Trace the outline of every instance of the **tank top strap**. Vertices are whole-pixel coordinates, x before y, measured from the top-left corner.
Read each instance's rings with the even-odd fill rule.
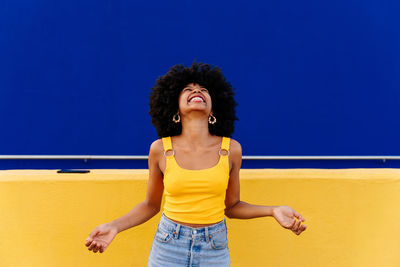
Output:
[[[172,147],[172,143],[171,138],[170,136],[166,137],[163,137],[162,140],[163,145],[164,149],[164,153],[170,150],[173,151]]]
[[[221,146],[221,150],[225,150],[229,152],[230,142],[230,138],[228,137],[223,137]]]

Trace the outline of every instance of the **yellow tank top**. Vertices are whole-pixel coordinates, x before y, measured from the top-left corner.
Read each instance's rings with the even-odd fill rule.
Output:
[[[164,208],[164,213],[167,217],[180,222],[199,224],[210,224],[219,222],[224,219],[225,201],[225,197],[229,179],[229,152],[230,138],[222,137],[222,143],[219,153],[220,157],[217,165],[210,168],[199,170],[194,170],[184,169],[179,166],[175,159],[170,136],[162,139],[165,152],[172,150],[172,153],[165,153],[166,157],[166,167],[164,173],[164,193],[165,197]],[[228,151],[227,153],[221,153],[222,149]]]

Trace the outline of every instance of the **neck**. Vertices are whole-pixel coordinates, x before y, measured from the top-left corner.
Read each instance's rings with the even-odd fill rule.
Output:
[[[192,118],[182,118],[182,131],[181,136],[186,142],[192,146],[200,145],[205,144],[211,135],[209,132],[208,123],[208,119],[205,119],[203,115],[202,117]]]

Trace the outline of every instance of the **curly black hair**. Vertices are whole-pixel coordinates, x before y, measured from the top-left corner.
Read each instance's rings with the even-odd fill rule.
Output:
[[[212,135],[231,137],[234,130],[234,121],[238,119],[236,116],[235,111],[237,104],[234,99],[234,93],[231,84],[227,81],[219,68],[209,64],[193,62],[190,67],[179,64],[172,66],[166,74],[158,78],[155,84],[151,89],[149,106],[150,106],[149,114],[151,115],[152,123],[155,127],[159,137],[175,136],[180,134],[182,130],[181,123],[175,123],[171,120],[173,116],[179,109],[178,99],[181,92],[185,86],[191,83],[200,85],[208,89],[212,100],[213,114],[217,120],[215,124],[209,124],[209,131]]]

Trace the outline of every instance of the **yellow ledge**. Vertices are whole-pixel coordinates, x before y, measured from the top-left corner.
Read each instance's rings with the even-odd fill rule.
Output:
[[[227,220],[232,267],[265,266],[281,267],[346,266],[352,267],[365,266],[400,266],[400,208],[400,169],[242,169],[241,174],[241,199],[252,204],[271,205],[288,205],[300,212],[306,219],[307,229],[300,237],[279,226],[272,217],[247,220]],[[88,174],[59,174],[54,170],[0,170],[0,267],[82,266],[86,267],[95,266],[147,266],[147,259],[160,214],[140,226],[120,233],[105,252],[101,254],[88,251],[84,244],[86,238],[95,226],[122,216],[145,198],[148,170],[93,170]]]

